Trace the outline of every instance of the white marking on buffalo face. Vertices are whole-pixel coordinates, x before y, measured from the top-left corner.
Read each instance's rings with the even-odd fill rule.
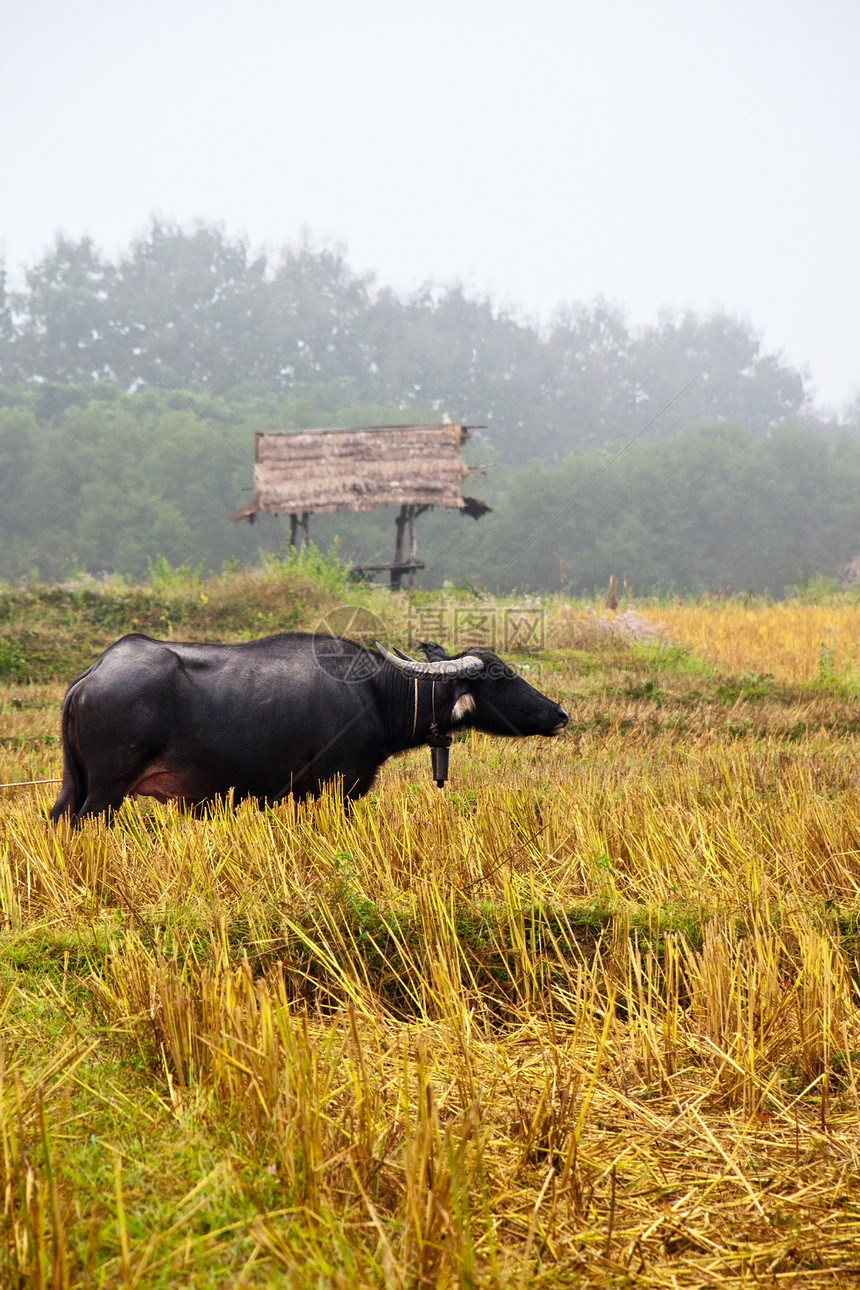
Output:
[[[475,711],[475,702],[474,698],[470,693],[466,693],[459,698],[455,703],[452,710],[452,721],[457,722],[461,721],[468,715]]]

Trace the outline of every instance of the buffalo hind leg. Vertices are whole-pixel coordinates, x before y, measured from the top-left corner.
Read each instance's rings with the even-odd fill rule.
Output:
[[[83,769],[69,748],[65,746],[61,787],[57,798],[49,813],[49,819],[55,823],[67,815],[74,821],[79,808],[87,794]]]
[[[55,824],[68,815],[74,820],[76,813],[75,809],[76,803],[75,787],[73,783],[66,784],[64,783],[56,801],[50,811],[48,818]]]

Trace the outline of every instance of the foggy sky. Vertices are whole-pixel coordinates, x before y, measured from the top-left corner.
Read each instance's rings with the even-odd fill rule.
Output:
[[[7,0],[0,14],[0,251],[14,282],[49,246],[58,230],[75,239],[88,232],[110,257],[129,245],[156,214],[186,225],[199,218],[258,245],[276,249],[308,229],[317,242],[341,242],[352,266],[400,289],[455,279],[546,322],[560,303],[604,297],[624,308],[631,323],[654,321],[661,309],[725,310],[748,321],[795,366],[808,367],[821,402],[839,407],[860,390],[860,7],[855,0],[653,0],[431,0],[78,0]]]

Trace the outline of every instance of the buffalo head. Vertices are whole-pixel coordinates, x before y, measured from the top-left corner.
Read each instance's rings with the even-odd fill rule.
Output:
[[[474,647],[452,658],[437,643],[422,643],[421,648],[425,656],[423,660],[410,658],[399,651],[395,656],[377,642],[377,648],[386,660],[407,676],[447,682],[453,686],[452,724],[470,726],[489,734],[506,736],[559,735],[569,720],[568,714],[562,707],[533,687],[493,651],[484,647]]]

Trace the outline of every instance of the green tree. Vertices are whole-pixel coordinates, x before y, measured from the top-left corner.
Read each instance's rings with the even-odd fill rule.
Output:
[[[27,291],[11,296],[12,307],[22,318],[17,330],[15,376],[31,380],[69,382],[112,379],[115,375],[116,348],[114,343],[117,327],[114,312],[117,275],[115,267],[102,258],[88,236],[75,243],[58,234],[54,248],[26,274]]]
[[[464,574],[502,592],[560,590],[559,561],[565,560],[568,590],[585,593],[605,586],[611,573],[625,579],[640,594],[654,589],[692,593],[725,589],[744,594],[749,586],[780,596],[791,586],[820,575],[831,576],[860,550],[860,516],[855,503],[860,480],[860,444],[848,439],[834,446],[807,431],[784,427],[762,440],[733,425],[718,425],[629,451],[612,463],[609,453],[574,454],[553,470],[539,465],[509,474],[505,490],[489,494],[495,511],[480,522],[471,538],[468,562],[447,572],[457,582]],[[435,567],[436,555],[425,540],[423,555]]]
[[[123,383],[144,382],[208,388],[219,393],[243,385],[253,373],[252,360],[265,342],[263,332],[266,261],[263,256],[252,259],[242,241],[230,241],[217,226],[200,225],[188,232],[175,225],[155,220],[146,236],[137,240],[117,268],[115,307],[122,339],[122,356],[116,364]]]
[[[264,340],[250,370],[253,379],[289,395],[316,384],[339,389],[342,404],[356,398],[375,398],[380,391],[364,335],[364,325],[370,302],[371,277],[355,274],[348,266],[341,251],[325,247],[316,251],[307,239],[295,250],[285,247],[265,291],[261,330]]]
[[[7,287],[7,274],[4,266],[0,263],[0,384],[7,384],[20,379],[15,346],[17,335],[13,314],[12,303]]]
[[[698,424],[712,424],[715,420],[739,423],[752,433],[762,435],[774,425],[798,418],[806,400],[802,375],[785,364],[778,355],[762,353],[760,340],[749,325],[719,312],[701,318],[689,311],[679,319],[666,314],[657,325],[643,328],[633,349],[631,366],[637,392],[637,405],[642,412],[654,415],[671,400],[691,381],[695,383],[655,424],[653,437],[661,437]]]

